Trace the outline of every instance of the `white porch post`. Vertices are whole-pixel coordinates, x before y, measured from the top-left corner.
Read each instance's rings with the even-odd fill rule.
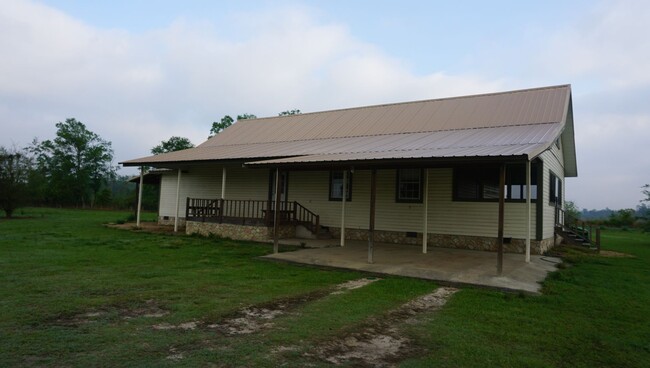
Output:
[[[279,168],[276,168],[275,177],[275,191],[274,216],[274,244],[273,251],[276,255],[279,251],[279,223],[280,219],[279,215],[280,209],[281,191],[280,184],[280,173]]]
[[[144,168],[142,165],[140,168],[140,174],[138,190],[137,212],[136,221],[136,227],[140,227],[141,215],[142,196],[143,190],[143,186]]]
[[[179,217],[180,205],[179,200],[180,202],[180,196],[181,174],[181,170],[179,167],[177,176],[176,205],[175,211],[174,228],[174,232],[177,232],[178,230]]]
[[[226,168],[227,167],[223,166],[222,171],[222,176],[221,195],[221,199],[225,199],[226,181]]]
[[[373,168],[371,171],[371,177],[370,200],[369,228],[368,247],[368,263],[374,263],[374,237],[375,221],[376,199],[376,182],[377,170]]]
[[[424,187],[423,200],[424,204],[423,222],[422,248],[423,255],[427,253],[428,229],[428,196],[429,170],[425,168],[424,173]]]
[[[340,241],[340,245],[341,247],[345,246],[345,209],[347,193],[347,174],[348,174],[347,170],[343,170],[343,186],[341,210],[341,218]]]
[[[530,262],[531,242],[531,162],[529,159],[526,164],[526,201],[527,223],[526,244],[525,253],[525,262]]]

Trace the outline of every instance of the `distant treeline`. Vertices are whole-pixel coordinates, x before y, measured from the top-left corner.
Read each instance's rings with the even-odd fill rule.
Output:
[[[614,210],[607,208],[598,210],[594,209],[582,209],[579,213],[579,217],[583,220],[608,226],[621,227],[637,227],[646,229],[650,227],[650,208],[644,203],[633,209],[628,209]]]

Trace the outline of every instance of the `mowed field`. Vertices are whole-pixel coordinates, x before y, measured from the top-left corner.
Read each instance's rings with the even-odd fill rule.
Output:
[[[0,366],[130,367],[199,366],[332,366],[477,367],[650,367],[650,235],[631,231],[603,230],[604,256],[563,248],[564,266],[546,280],[541,297],[470,288],[456,290],[438,287],[434,282],[396,277],[373,277],[362,273],[312,268],[258,259],[272,251],[271,245],[210,238],[164,235],[108,228],[102,224],[127,218],[126,212],[45,209],[26,209],[15,214],[21,219],[0,220]]]

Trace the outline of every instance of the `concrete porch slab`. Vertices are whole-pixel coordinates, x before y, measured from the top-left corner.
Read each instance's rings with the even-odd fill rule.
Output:
[[[323,266],[426,279],[452,284],[467,284],[508,290],[540,293],[541,283],[549,272],[557,270],[557,264],[562,262],[559,258],[542,256],[531,256],[531,263],[526,263],[522,254],[504,253],[502,275],[497,277],[496,270],[497,253],[491,252],[430,247],[427,254],[422,253],[421,247],[401,244],[374,243],[374,264],[367,263],[367,241],[347,241],[345,247],[332,247],[301,250],[268,255],[262,258],[319,266]]]

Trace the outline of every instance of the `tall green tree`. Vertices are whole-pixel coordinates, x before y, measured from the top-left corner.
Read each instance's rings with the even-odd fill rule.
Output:
[[[234,121],[232,117],[228,115],[226,115],[219,121],[221,122],[213,122],[212,125],[209,138],[215,135],[218,134],[228,127],[231,126]]]
[[[256,119],[257,117],[256,115],[247,113],[243,113],[245,114],[237,115],[237,121],[241,120],[252,119]]]
[[[641,188],[643,189],[642,192],[645,196],[646,198],[640,201],[645,202],[650,202],[650,184],[646,184]]]
[[[35,142],[31,148],[36,155],[38,168],[46,174],[50,195],[55,201],[61,204],[73,204],[85,207],[88,203],[92,206],[97,193],[107,181],[115,175],[116,169],[112,166],[113,152],[110,142],[104,140],[92,131],[88,130],[84,124],[72,118],[56,124],[57,131],[55,140],[46,140],[40,143]]]
[[[155,155],[187,149],[195,147],[194,145],[189,139],[184,137],[173,136],[165,141],[161,141],[161,143],[151,149],[151,153]]]
[[[4,210],[6,218],[11,218],[15,210],[27,202],[28,184],[29,175],[32,165],[32,161],[25,151],[16,148],[8,149],[0,146],[0,208]]]
[[[213,122],[212,125],[209,138],[213,137],[215,135],[221,133],[225,129],[232,125],[235,121],[230,115],[226,115],[218,122]],[[258,118],[253,114],[245,113],[237,116],[237,121],[241,120],[252,119]]]
[[[285,111],[279,113],[278,116],[282,116],[295,115],[302,114],[301,110],[297,109],[294,109]]]

